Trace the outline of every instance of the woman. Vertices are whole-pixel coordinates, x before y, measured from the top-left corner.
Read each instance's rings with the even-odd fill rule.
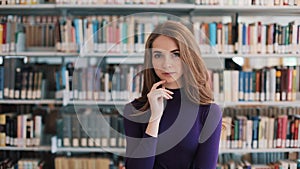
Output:
[[[143,88],[141,97],[126,105],[124,109],[124,124],[127,144],[125,165],[126,169],[215,169],[218,156],[219,143],[222,124],[222,113],[218,105],[213,103],[212,91],[209,84],[209,74],[200,54],[200,50],[192,34],[189,29],[179,22],[171,21],[166,21],[156,27],[149,37],[146,43],[145,59],[144,64],[145,67]]]

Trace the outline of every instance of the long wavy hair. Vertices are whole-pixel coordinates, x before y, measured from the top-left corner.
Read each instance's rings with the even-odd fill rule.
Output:
[[[150,34],[145,46],[144,63],[144,68],[143,75],[144,79],[141,97],[137,99],[140,103],[143,103],[143,106],[138,111],[146,111],[150,106],[148,100],[147,95],[150,91],[154,83],[155,83],[161,80],[156,74],[153,67],[152,62],[152,46],[155,39],[161,35],[169,37],[174,39],[179,48],[180,55],[180,59],[182,60],[184,72],[183,74],[182,81],[183,90],[190,101],[191,101],[197,104],[209,104],[213,102],[213,93],[211,88],[209,82],[210,77],[206,66],[201,56],[200,49],[192,33],[186,26],[179,22],[173,21],[167,21],[163,23],[158,25],[157,25],[153,32]]]

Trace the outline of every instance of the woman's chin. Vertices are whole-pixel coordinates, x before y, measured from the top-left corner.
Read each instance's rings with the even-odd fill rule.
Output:
[[[177,81],[173,80],[166,80],[165,78],[166,82],[165,84],[164,82],[164,86],[168,88],[178,88],[180,85]]]
[[[162,79],[166,81],[165,84],[175,83],[174,82],[176,81],[172,79]]]

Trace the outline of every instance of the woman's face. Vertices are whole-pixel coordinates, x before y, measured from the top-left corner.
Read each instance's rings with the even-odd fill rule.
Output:
[[[166,80],[166,83],[163,85],[167,88],[174,89],[181,87],[181,77],[183,74],[183,70],[182,61],[180,58],[180,53],[179,48],[174,39],[171,38],[166,36],[160,35],[153,41],[152,48],[152,64],[156,74],[162,80]]]

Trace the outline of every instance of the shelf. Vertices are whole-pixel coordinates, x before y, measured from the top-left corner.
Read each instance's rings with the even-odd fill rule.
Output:
[[[219,154],[228,153],[264,153],[283,152],[300,152],[300,149],[298,148],[276,148],[272,149],[221,149],[219,150]],[[80,153],[99,152],[103,152],[120,153],[125,153],[125,148],[86,148],[80,147],[76,148],[72,147],[63,147],[61,148],[57,148],[57,151],[55,152],[75,152]]]
[[[295,57],[299,58],[300,56],[300,54],[202,54],[202,57],[205,58],[230,58],[234,57],[251,58],[258,58],[262,59],[263,57],[263,59],[270,58],[280,58]]]
[[[249,6],[223,6],[219,5],[211,6],[200,5],[196,5],[194,9],[194,14],[197,15],[202,14],[206,14],[210,13],[216,15],[223,15],[230,14],[239,13],[239,15],[261,15],[263,14],[264,16],[269,15],[299,15],[300,13],[300,7],[298,6]]]
[[[271,149],[221,149],[219,150],[219,154],[228,153],[266,153],[283,152],[300,152],[300,149],[298,148],[275,148]]]
[[[77,53],[72,53],[56,52],[49,51],[45,51],[43,52],[12,52],[4,53],[0,53],[0,56],[22,56],[39,57],[77,57],[80,55]]]
[[[0,5],[0,9],[2,10],[3,9],[11,9],[9,10],[17,9],[15,10],[20,9],[26,9],[24,10],[28,9],[33,10],[31,9],[36,10],[52,9],[55,9],[56,8],[56,4],[38,4],[34,5]]]
[[[266,105],[273,106],[271,105],[282,106],[300,106],[300,101],[273,101],[275,102],[267,101],[258,102],[254,101],[241,101],[239,102],[215,102],[219,105],[223,107],[233,106],[250,105],[248,106],[262,105]],[[74,101],[69,101],[69,104],[88,105],[124,105],[130,102],[131,101],[107,101],[85,100],[72,100]]]
[[[4,53],[0,53],[0,56],[21,56],[40,57],[141,57],[145,54],[141,53],[85,53],[87,54],[79,53],[71,53],[57,52],[53,52],[50,51],[46,52],[14,52]]]
[[[82,4],[78,5],[74,4],[38,4],[36,5],[0,5],[0,14],[18,14],[22,15],[27,14],[33,14],[37,15],[37,13],[43,11],[38,15],[43,15],[47,12],[47,16],[49,13],[54,14],[61,14],[66,11],[73,14],[83,15],[96,14],[105,14],[109,13],[110,15],[114,14],[121,15],[125,15],[143,12],[161,12],[173,14],[178,15],[187,15],[190,11],[194,10],[195,6],[194,4],[171,4],[173,5],[167,4],[154,5],[142,4],[124,4],[120,5],[110,4],[99,5],[89,4]]]
[[[60,100],[50,100],[52,99],[46,100],[48,99],[44,100],[23,100],[3,99],[5,100],[0,100],[0,104],[62,104],[62,101]]]
[[[300,15],[300,6],[238,6],[204,5],[200,5],[181,3],[175,3],[173,4],[161,4],[157,5],[143,4],[124,4],[120,5],[112,4],[97,5],[91,4],[87,5],[83,4],[79,5],[73,4],[48,4],[26,5],[0,5],[0,14],[33,14],[37,15],[40,11],[39,15],[48,14],[62,14],[63,11],[67,11],[73,13],[84,15],[91,14],[106,14],[108,13],[121,15],[138,13],[143,12],[161,12],[179,15],[188,15],[192,12],[197,15],[202,14],[222,15],[226,15],[238,13],[242,15],[274,15],[272,14],[281,15]]]
[[[126,104],[130,102],[128,101],[101,101],[93,100],[95,101],[91,100],[75,100],[67,102],[70,104],[81,105],[101,105],[105,106],[106,104],[106,106],[113,105],[119,105],[121,106]]]
[[[82,57],[107,57],[105,56],[114,57],[121,57],[119,56],[124,57],[140,57],[144,56],[144,53],[89,53],[85,54],[76,54],[79,55]]]
[[[242,101],[238,102],[215,102],[219,105],[223,107],[234,106],[239,106],[246,105],[253,106],[257,105],[280,106],[300,106],[300,101],[272,101],[274,102],[268,101],[261,101],[263,102],[255,101]],[[67,102],[69,103],[67,104],[84,105],[99,105],[108,106],[112,105],[121,106],[126,104],[130,102],[131,101],[120,100],[122,101],[117,100],[115,101],[111,101],[91,100],[71,100]],[[3,99],[5,100],[0,100],[0,104],[61,104],[64,102],[61,100],[53,100],[49,99],[43,100],[23,100]]]
[[[0,147],[0,150],[3,151],[51,151],[51,147],[49,146],[40,146],[38,147]]]
[[[56,149],[56,153],[67,152],[79,153],[83,153],[100,152],[106,152],[117,153],[124,154],[125,152],[125,148],[113,148],[109,147],[105,148],[95,147],[77,147],[79,148],[73,147],[61,147]]]
[[[52,52],[48,51],[50,52],[18,52],[0,53],[0,56],[19,56],[40,57],[82,57],[80,58],[87,57],[112,57],[114,58],[110,58],[114,63],[116,58],[118,59],[126,57],[127,59],[130,58],[130,62],[136,62],[138,61],[134,61],[134,59],[140,60],[138,62],[143,62],[139,59],[143,58],[144,54],[145,53],[85,53],[87,54],[81,53],[82,54],[76,53],[70,53],[56,52]],[[291,57],[295,57],[300,58],[300,54],[202,54],[203,59],[204,58],[230,58],[234,57],[253,58],[276,58]]]
[[[157,4],[159,5],[151,4],[123,4],[119,5],[115,4],[103,4],[99,5],[91,4],[84,4],[80,5],[72,4],[56,4],[55,7],[61,9],[73,9],[71,8],[78,9],[87,9],[87,10],[92,8],[96,9],[119,10],[146,10],[148,9],[155,10],[159,9],[164,10],[169,9],[174,11],[181,10],[189,10],[194,9],[196,5],[192,4],[184,3],[174,3],[170,4],[166,3],[168,4]]]
[[[268,106],[300,106],[300,101],[264,101],[260,102],[252,101],[242,101],[238,102],[215,102],[222,107],[235,106],[240,106],[244,105],[251,106],[259,105],[259,106],[263,105]]]
[[[69,152],[76,153],[83,153],[100,152],[98,153],[104,152],[117,153],[124,154],[125,152],[125,148],[115,148],[109,147],[105,148],[93,147],[62,147],[56,149],[55,153]],[[221,149],[219,150],[219,154],[228,153],[264,153],[283,152],[300,152],[300,148],[275,148],[273,149]],[[49,146],[42,146],[38,147],[0,147],[1,152],[2,151],[51,151],[51,147]]]
[[[35,5],[0,5],[0,14],[4,14],[14,15],[12,14],[19,15],[46,15],[44,14],[50,15],[54,15],[61,14],[61,10],[57,9],[55,4],[37,4]]]

